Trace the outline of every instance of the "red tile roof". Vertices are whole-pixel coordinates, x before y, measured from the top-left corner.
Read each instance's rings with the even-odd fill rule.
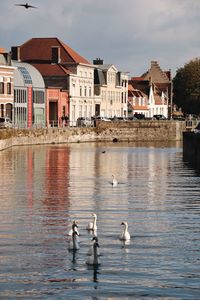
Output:
[[[4,48],[0,48],[0,54],[4,54],[6,52]]]
[[[42,75],[43,76],[65,76],[66,74],[70,74],[70,71],[66,68],[61,65],[57,64],[40,64],[34,63],[32,64]]]
[[[140,105],[132,105],[132,108],[135,110],[148,110],[148,108],[145,104],[144,106]]]
[[[162,104],[162,99],[161,98],[158,94],[154,93],[155,106],[156,105],[162,105],[163,103]]]
[[[51,47],[60,47],[60,53],[61,63],[76,63],[91,64],[87,60],[80,55],[67,45],[65,44],[57,38],[32,38],[20,46],[20,57],[22,61],[51,61]]]

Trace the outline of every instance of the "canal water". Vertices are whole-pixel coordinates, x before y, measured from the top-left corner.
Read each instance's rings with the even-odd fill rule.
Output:
[[[16,147],[0,152],[0,299],[200,299],[200,178],[198,173],[187,164],[183,162],[181,145],[146,144],[96,144],[90,143],[78,144],[63,145]],[[92,212],[97,214],[97,231],[101,256],[101,263],[97,268],[86,264],[88,250],[91,245],[92,234],[86,230],[86,226],[92,219]],[[74,252],[68,249],[69,243],[68,232],[74,219],[78,224],[80,249]],[[123,229],[121,222],[128,221],[131,238],[130,243],[124,243],[118,239]],[[111,182],[113,173],[119,181],[118,187],[112,187]]]

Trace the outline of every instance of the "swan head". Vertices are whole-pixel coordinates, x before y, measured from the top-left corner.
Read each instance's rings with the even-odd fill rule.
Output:
[[[78,225],[74,219],[72,226],[72,228],[73,228],[77,227],[78,229]]]
[[[121,223],[121,225],[128,226],[128,223],[124,221]]]
[[[94,213],[93,212],[92,216],[97,219],[97,215]]]

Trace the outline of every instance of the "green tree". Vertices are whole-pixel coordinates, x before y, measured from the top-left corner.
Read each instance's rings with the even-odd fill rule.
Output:
[[[184,65],[184,67],[178,69],[177,73],[173,80],[173,102],[180,108],[182,108],[183,113],[196,114],[200,114],[200,58],[195,58],[197,59],[192,60]]]

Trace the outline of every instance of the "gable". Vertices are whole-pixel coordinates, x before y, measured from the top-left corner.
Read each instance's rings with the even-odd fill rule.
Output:
[[[159,65],[157,61],[153,61],[152,60],[151,65],[150,69],[147,72],[142,75],[143,78],[150,81],[150,82],[169,83],[169,77],[167,72],[162,71],[162,70]]]

